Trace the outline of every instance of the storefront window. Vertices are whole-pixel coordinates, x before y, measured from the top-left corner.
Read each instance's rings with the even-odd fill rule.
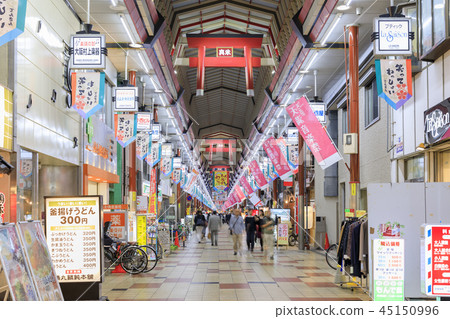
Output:
[[[441,42],[446,39],[449,32],[446,32],[446,29],[448,16],[445,12],[445,8],[447,0],[423,0],[420,2],[421,12],[421,39],[422,55],[427,54],[433,47]]]
[[[365,87],[365,126],[368,127],[379,119],[379,110],[378,95],[376,82],[375,78],[369,85]]]
[[[424,156],[422,155],[423,156],[418,156],[408,159],[405,162],[406,176],[406,182],[424,182]]]
[[[438,182],[450,182],[450,150],[445,150],[447,151],[440,152],[437,157],[438,159],[437,167],[438,171]]]

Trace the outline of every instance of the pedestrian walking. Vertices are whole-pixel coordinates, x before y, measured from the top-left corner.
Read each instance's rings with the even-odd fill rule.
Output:
[[[201,243],[202,238],[203,234],[203,230],[206,226],[206,220],[204,216],[200,210],[198,210],[195,216],[194,220],[194,224],[197,237],[198,241],[198,243]]]
[[[230,226],[229,228],[231,232],[233,240],[233,243],[234,255],[237,255],[238,251],[241,255],[242,237],[245,227],[243,218],[242,218],[240,210],[237,209],[236,208],[231,216],[229,224]]]
[[[274,256],[274,227],[275,223],[273,219],[271,217],[271,213],[269,209],[265,214],[264,218],[263,218],[261,227],[262,229],[262,234],[264,245],[264,254],[267,258],[268,257],[273,260],[274,259],[273,254]]]
[[[220,229],[221,225],[221,220],[217,213],[217,211],[213,211],[213,212],[209,219],[208,225],[211,236],[211,245],[214,246],[218,246],[218,233]]]
[[[248,211],[245,220],[246,238],[248,250],[252,252],[253,252],[254,248],[255,241],[256,225],[255,217],[251,216],[249,212]]]
[[[259,215],[255,215],[256,233],[255,244],[258,238],[260,243],[261,249],[262,252],[263,250],[263,238],[261,230],[262,221],[264,214],[262,210],[260,210]]]

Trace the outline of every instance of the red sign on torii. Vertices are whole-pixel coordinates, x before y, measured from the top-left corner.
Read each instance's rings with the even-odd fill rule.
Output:
[[[261,67],[261,59],[257,57],[252,57],[251,52],[251,48],[261,48],[263,39],[263,35],[235,35],[229,34],[225,35],[199,34],[186,34],[189,49],[190,48],[198,48],[198,57],[189,58],[189,67],[197,67],[197,88],[196,95],[201,97],[204,93],[205,67],[245,67],[247,94],[249,96],[254,96],[253,71],[253,67]],[[235,49],[244,49],[244,57],[229,57],[225,58],[219,57],[205,57],[206,48],[218,48],[220,47],[229,47]]]

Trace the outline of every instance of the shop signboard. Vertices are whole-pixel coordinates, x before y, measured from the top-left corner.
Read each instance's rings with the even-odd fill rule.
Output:
[[[31,272],[39,299],[43,301],[62,301],[64,300],[59,283],[57,279],[43,230],[42,225],[40,221],[35,221],[31,222],[18,222],[17,227],[24,249],[24,251],[27,261],[31,268]]]
[[[102,267],[101,263],[103,251],[101,234],[103,227],[102,223],[101,196],[82,196],[78,197],[44,197],[45,209],[45,225],[47,241],[51,254],[51,256],[59,282],[64,283],[101,282],[101,273]]]
[[[72,106],[79,114],[82,118],[87,119],[103,107],[105,92],[105,73],[101,72],[73,72],[71,76],[72,92]]]
[[[378,95],[386,101],[390,106],[396,110],[406,103],[412,96],[412,77],[411,60],[407,59],[400,60],[398,59],[385,59],[381,60],[375,60],[377,91]]]
[[[2,148],[8,150],[12,150],[13,146],[13,96],[12,91],[0,86],[0,149]]]
[[[146,197],[150,196],[150,182],[145,180],[142,183],[142,195],[144,196],[148,196]]]
[[[175,184],[179,184],[182,178],[182,170],[180,169],[174,169],[172,173],[172,179]]]
[[[450,137],[450,97],[424,112],[424,118],[425,126],[424,124],[425,134],[425,143],[430,145],[435,143],[446,139]]]
[[[290,144],[298,144],[298,129],[294,127],[290,128],[287,128],[287,143]]]
[[[146,245],[147,243],[147,236],[146,232],[147,226],[147,219],[146,215],[136,215],[137,225],[136,224],[137,238],[137,244],[140,245]]]
[[[150,192],[148,208],[148,212],[152,217],[156,217],[157,211],[158,202],[157,201],[157,189],[156,168],[151,169],[150,184]]]
[[[277,141],[273,137],[269,137],[263,144],[263,147],[268,156],[272,163],[276,171],[278,176],[283,180],[291,175],[292,175],[291,169],[285,157],[277,144]]]
[[[161,171],[164,176],[168,176],[172,174],[173,168],[173,159],[169,157],[163,157],[161,161]]]
[[[405,264],[404,243],[404,239],[397,238],[399,239],[373,239],[373,277],[374,301],[404,301],[404,276]]]
[[[9,288],[10,293],[13,301],[38,301],[39,297],[34,286],[31,271],[24,255],[16,228],[13,224],[7,224],[5,225],[0,225],[0,260]]]
[[[233,47],[217,47],[216,50],[216,57],[233,57]]]
[[[122,147],[126,147],[136,139],[136,116],[133,114],[114,114],[115,126],[115,136],[117,141]]]
[[[147,112],[136,113],[137,119],[137,130],[138,132],[142,131],[149,132],[151,131],[152,120],[153,118],[151,113]]]
[[[128,241],[131,241],[136,242],[136,213],[132,211],[128,211],[127,218],[127,227]]]
[[[161,152],[162,154],[161,144],[159,143],[152,143],[151,147],[151,151],[149,155],[145,159],[148,164],[152,167],[159,163],[161,159]]]
[[[149,197],[149,195],[145,195],[141,196],[137,196],[137,212],[140,213],[146,213],[148,209]],[[149,193],[149,190],[148,191]]]
[[[112,96],[113,108],[114,112],[138,112],[138,100],[139,96],[137,87],[114,87],[113,90]]]
[[[150,134],[147,132],[143,132],[141,133],[137,133],[136,138],[136,156],[139,160],[143,160],[147,157],[150,152]]]
[[[318,163],[321,168],[325,169],[331,165],[341,160],[342,158],[328,134],[313,112],[306,98],[302,97],[286,108],[287,111]]]
[[[403,55],[404,56],[409,56],[413,55],[412,50],[412,31],[411,18],[393,17],[382,17],[378,18],[375,18],[373,27],[374,31],[374,55],[395,56]]]
[[[280,218],[281,222],[290,222],[290,209],[273,209],[272,208],[271,213],[272,218]]]
[[[106,69],[106,48],[105,35],[97,34],[78,34],[71,37],[71,55],[70,65],[71,69]]]
[[[323,124],[326,123],[325,112],[326,108],[324,103],[312,102],[310,102],[310,105],[313,112],[316,116],[319,122]],[[298,140],[297,141],[298,143]]]
[[[297,168],[299,164],[299,152],[298,145],[289,145],[288,148],[288,161],[291,166],[292,167]]]
[[[9,0],[7,1],[2,1],[3,6],[0,9],[0,46],[14,39],[24,32],[25,24],[26,12],[27,4],[27,0]]]
[[[151,128],[152,137],[152,141],[154,142],[158,142],[160,140],[161,136],[161,125],[159,124],[152,124],[152,130]]]
[[[126,219],[127,221],[126,211],[116,211],[112,212],[104,212],[104,218],[103,222],[106,223],[104,222],[110,221],[111,222],[111,226],[109,232],[112,237],[118,238],[121,240],[127,240],[126,227]]]
[[[214,190],[221,192],[221,191],[225,191],[229,184],[229,173],[228,171],[216,170],[217,171],[213,171],[213,186]]]
[[[423,293],[429,296],[450,296],[450,225],[422,225],[422,231],[423,235],[422,244],[422,256],[421,260],[422,268],[422,292]]]
[[[174,157],[173,160],[173,168],[176,169],[181,169],[182,167],[182,158],[180,157]]]
[[[288,245],[288,241],[289,233],[288,235],[289,229],[289,225],[286,223],[279,223],[277,226],[277,241],[278,245]]]

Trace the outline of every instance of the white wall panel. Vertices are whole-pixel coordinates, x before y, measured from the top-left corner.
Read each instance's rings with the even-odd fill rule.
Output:
[[[400,121],[396,122],[395,126],[400,125],[399,123],[402,123],[403,129],[403,133],[404,151],[403,153],[405,156],[414,152],[416,147],[415,144],[415,102],[416,96],[413,91],[413,97],[402,107],[403,117]],[[413,83],[415,83],[415,78],[413,78]],[[396,110],[395,113],[396,113],[400,110]]]
[[[429,106],[428,103],[428,91],[427,93],[428,83],[427,85],[428,75],[426,70],[417,75],[415,78],[415,126],[415,143],[414,150],[419,144],[424,142],[424,111],[426,111]],[[413,117],[410,117],[405,114],[405,122],[410,123],[413,127]]]
[[[404,112],[405,107],[413,107],[413,102],[410,102],[411,105],[409,106],[405,104],[400,109],[395,110],[389,106],[389,112],[390,116],[389,121],[390,134],[394,135],[393,137],[389,137],[390,142],[389,147],[393,146],[392,143],[397,144],[399,140],[403,142],[403,150],[398,153],[396,147],[392,150],[393,158],[397,158],[403,156],[405,152],[405,143],[403,134],[404,126],[403,120]],[[414,99],[411,97],[410,101]]]
[[[428,88],[429,96],[428,107],[432,107],[437,104],[441,102],[444,98],[443,69],[443,58],[441,57],[429,66],[428,71],[428,78],[432,80],[428,82]]]
[[[444,72],[444,99],[449,98],[450,96],[450,51],[448,51],[444,56],[443,66]]]

